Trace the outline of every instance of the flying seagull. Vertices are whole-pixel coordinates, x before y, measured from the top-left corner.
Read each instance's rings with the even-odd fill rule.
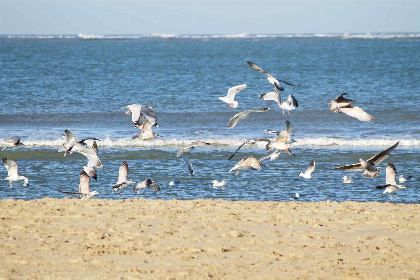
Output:
[[[301,177],[307,179],[311,179],[313,178],[312,174],[315,168],[315,160],[312,160],[308,167],[305,171],[304,173],[300,172],[299,171],[298,177]]]
[[[361,159],[359,159],[359,163],[352,164],[348,165],[345,165],[334,168],[334,170],[341,170],[349,172],[364,170],[363,177],[368,178],[373,178],[377,176],[380,172],[382,168],[373,166],[377,165],[386,159],[393,150],[398,146],[399,142],[397,142],[397,143],[390,147],[378,153],[367,160]]]
[[[133,192],[137,192],[137,194],[140,194],[141,189],[146,188],[150,189],[154,191],[161,191],[161,190],[158,184],[154,181],[150,179],[147,179],[139,183],[133,188]]]
[[[65,131],[65,134],[63,135],[62,136],[64,140],[63,147],[58,150],[58,152],[63,152],[64,150],[64,156],[71,153],[72,149],[78,140],[76,138],[67,128]]]
[[[176,156],[179,157],[181,156],[191,176],[194,176],[194,170],[191,162],[188,156],[189,153],[198,146],[207,146],[211,144],[203,141],[197,140],[198,141],[193,141],[189,146],[183,147],[179,150],[178,151]]]
[[[128,110],[125,114],[131,114],[133,124],[137,127],[137,125],[142,123],[145,121],[147,121],[157,128],[158,126],[156,115],[152,107],[153,106],[137,104],[132,104],[122,108],[123,109],[128,109]]]
[[[266,166],[259,161],[259,160],[252,156],[249,156],[239,161],[234,167],[229,170],[229,172],[236,171],[236,174],[234,175],[238,175],[239,174],[239,170],[246,169],[250,169],[254,171],[262,169],[266,167]]]
[[[10,185],[10,188],[14,187],[13,186],[12,182],[15,181],[25,180],[23,186],[28,186],[29,182],[27,177],[18,175],[18,166],[15,161],[8,157],[4,158],[3,157],[3,162],[7,170],[8,174],[8,176],[2,180],[8,180]]]
[[[283,115],[285,114],[284,111],[287,110],[288,115],[290,110],[295,110],[298,106],[298,102],[295,97],[289,94],[288,99],[282,101],[278,91],[273,91],[263,94],[259,95],[259,98],[265,100],[269,100],[276,101],[278,105],[283,111]]]
[[[359,107],[353,107],[351,104],[355,102],[355,101],[348,99],[347,99],[343,96],[347,94],[348,93],[342,93],[334,100],[330,100],[328,104],[330,111],[334,112],[335,113],[343,113],[351,117],[356,118],[361,121],[368,122],[369,122],[375,119]]]
[[[83,170],[91,177],[96,180],[97,180],[97,174],[96,169],[99,168],[103,168],[102,162],[101,161],[98,156],[98,147],[96,141],[98,139],[94,139],[88,138],[90,139],[84,139],[76,143],[73,147],[71,151],[72,152],[77,152],[87,157],[88,161],[87,165],[83,167]]]
[[[247,85],[246,84],[242,84],[231,88],[229,89],[227,95],[222,97],[219,97],[218,99],[230,105],[231,108],[237,108],[238,106],[238,102],[234,100],[236,94],[241,91],[245,89]]]
[[[384,185],[376,186],[376,189],[385,189],[384,193],[382,194],[389,193],[390,195],[398,190],[402,189],[407,187],[402,185],[398,185],[396,182],[396,176],[397,172],[394,165],[391,163],[389,163],[386,168],[386,184]],[[393,194],[390,198],[391,199],[393,198]]]
[[[66,194],[70,194],[78,196],[80,196],[82,200],[86,200],[91,198],[96,195],[100,193],[99,192],[90,190],[90,179],[87,173],[82,169],[80,175],[79,192],[71,192],[59,191]]]
[[[116,184],[112,186],[113,190],[113,192],[118,191],[120,196],[121,196],[121,189],[127,187],[132,184],[135,184],[136,182],[131,180],[127,180],[128,169],[128,165],[126,161],[124,161],[120,167],[119,170],[118,180]]]
[[[346,176],[344,176],[342,177],[343,183],[347,184],[350,183],[354,183],[353,179]]]
[[[7,138],[3,140],[5,141],[4,142],[11,147],[25,146],[21,141],[21,139],[19,138]],[[2,151],[6,150],[7,147],[10,147],[8,146],[5,147],[0,150]]]
[[[264,70],[254,63],[249,61],[247,61],[247,64],[252,68],[255,70],[260,72],[266,75],[269,82],[275,86],[275,89],[279,89],[277,90],[282,91],[285,89],[281,86],[281,84],[285,84],[291,86],[300,86],[300,84],[298,84],[296,85],[282,80],[278,80],[275,78],[270,74],[264,71]]]
[[[266,145],[266,149],[270,151],[274,149],[276,150],[274,151],[280,151],[284,153],[294,155],[290,150],[290,148],[294,142],[297,142],[293,139],[294,131],[294,127],[291,123],[290,121],[285,121],[285,127],[287,127],[279,132],[278,132],[270,130],[266,130],[265,132],[271,134],[275,134],[279,135],[274,140],[270,140],[270,142]]]
[[[226,179],[221,180],[223,181],[212,180],[211,183],[212,183],[214,188],[224,187],[225,186],[227,181],[226,180]]]
[[[269,107],[266,108],[259,109],[253,110],[249,110],[241,112],[237,114],[233,117],[230,120],[227,125],[228,128],[232,128],[236,126],[236,124],[240,121],[238,120],[244,119],[249,115],[247,114],[261,112],[265,112],[269,110]]]
[[[400,175],[399,179],[399,183],[403,183],[412,179],[414,177],[412,176],[404,177],[404,175]]]

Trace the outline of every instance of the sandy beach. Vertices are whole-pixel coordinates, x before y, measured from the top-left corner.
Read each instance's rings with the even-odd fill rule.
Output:
[[[47,199],[27,201],[9,199],[0,201],[1,208],[0,247],[0,279],[246,279],[420,279],[420,208],[418,204],[409,204],[338,202],[267,202],[208,200],[148,200],[144,199],[124,200],[99,200]]]

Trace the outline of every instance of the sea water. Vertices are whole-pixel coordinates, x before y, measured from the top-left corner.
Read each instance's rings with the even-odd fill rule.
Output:
[[[12,157],[19,165],[19,173],[28,177],[30,185],[24,188],[21,182],[15,182],[11,190],[7,181],[0,181],[0,198],[36,199],[46,197],[66,197],[60,191],[78,191],[80,171],[87,162],[85,156],[75,153],[66,157],[57,151],[63,142],[61,136],[67,128],[79,139],[90,137],[98,138],[99,154],[105,168],[98,171],[98,181],[91,180],[91,188],[100,192],[97,198],[111,199],[132,198],[137,196],[130,187],[122,190],[122,196],[112,192],[111,186],[117,181],[119,165],[126,160],[130,169],[128,178],[138,182],[150,178],[161,186],[162,192],[142,191],[140,197],[161,199],[191,199],[206,198],[236,200],[287,200],[298,191],[302,201],[318,201],[322,200],[389,201],[375,186],[385,184],[385,167],[390,161],[396,166],[398,174],[413,175],[414,179],[405,183],[406,189],[398,191],[392,202],[419,203],[420,99],[420,34],[379,34],[193,35],[157,35],[101,36],[80,34],[60,36],[0,36],[0,147],[8,137],[20,137],[26,146],[3,150],[1,157]],[[240,171],[238,176],[228,172],[240,159],[250,155],[259,158],[268,154],[263,145],[245,147],[231,160],[227,159],[244,140],[275,136],[264,133],[265,129],[282,130],[287,119],[294,125],[296,143],[291,149],[296,156],[282,154],[276,161],[264,161],[268,168],[258,171]],[[130,139],[139,133],[122,107],[134,103],[151,105],[156,112],[159,126],[153,130],[161,136],[153,140],[143,141]],[[302,85],[298,87],[286,87],[280,94],[283,99],[292,94],[299,102],[299,108],[284,115],[275,102],[260,100],[258,96],[274,89],[264,75],[249,67],[245,61],[252,61],[277,78]],[[375,179],[364,179],[361,172],[347,173],[331,169],[340,165],[354,163],[360,158],[366,159],[398,141],[399,145],[380,166],[383,170]],[[343,114],[329,112],[328,101],[343,93],[376,119],[366,124]],[[189,174],[181,158],[175,156],[179,148],[197,139],[210,142],[210,146],[197,148],[189,154],[195,171],[194,177]],[[247,88],[235,96],[240,105],[235,110],[218,100],[230,87],[246,83]],[[268,107],[269,112],[252,114],[231,129],[226,128],[227,121],[239,111]],[[314,158],[317,163],[312,181],[297,177],[298,173],[305,170]],[[214,189],[210,180],[227,180],[226,188]],[[341,178],[345,175],[352,177],[355,184],[343,184]],[[179,186],[167,186],[171,179],[180,181]],[[0,178],[7,177],[6,168],[0,167]]]

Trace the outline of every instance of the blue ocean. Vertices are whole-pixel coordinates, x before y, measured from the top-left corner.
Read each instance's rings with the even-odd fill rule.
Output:
[[[67,128],[79,139],[90,137],[98,138],[99,156],[105,168],[98,171],[98,181],[91,180],[91,189],[101,193],[94,198],[111,199],[128,199],[139,197],[154,199],[211,199],[287,201],[298,191],[301,201],[389,201],[399,203],[419,203],[420,118],[420,34],[360,34],[212,35],[148,35],[106,36],[102,35],[0,36],[0,147],[6,146],[6,138],[19,137],[25,146],[14,148],[9,147],[0,153],[2,158],[11,157],[19,166],[19,174],[29,177],[29,186],[23,187],[21,182],[15,182],[11,190],[8,181],[0,181],[0,198],[33,199],[48,197],[63,198],[67,196],[59,191],[78,191],[80,171],[87,162],[87,158],[77,152],[65,157],[58,150],[62,144],[62,135]],[[263,146],[244,146],[232,160],[227,160],[240,144],[249,139],[276,136],[265,134],[264,129],[282,130],[287,119],[294,125],[296,142],[291,149],[296,156],[281,154],[277,160],[264,162],[267,167],[260,171],[241,170],[237,176],[229,170],[241,159],[248,156],[259,158],[269,154]],[[298,101],[299,107],[285,115],[275,102],[262,100],[259,95],[274,90],[265,75],[250,68],[246,61],[253,61],[278,79],[300,84],[299,88],[287,86],[280,96],[285,99],[291,93]],[[161,136],[151,140],[131,139],[138,133],[124,107],[130,104],[152,105],[160,125],[152,130]],[[362,172],[344,172],[331,169],[340,165],[356,163],[359,158],[367,159],[399,141],[399,145],[381,165],[382,171],[375,179],[362,178]],[[138,195],[129,187],[122,190],[122,196],[112,192],[111,186],[117,182],[119,165],[126,160],[129,167],[128,178],[137,182],[150,178],[160,185],[161,191],[144,190]],[[335,114],[328,109],[328,102],[344,92],[375,119],[371,122],[363,122],[343,114]],[[374,186],[385,184],[385,167],[393,162],[399,175],[412,175],[413,179],[403,184],[407,187],[397,192],[392,200]],[[208,141],[211,145],[197,148],[191,152],[190,157],[196,176],[190,175],[181,158],[176,157],[177,150],[195,140]],[[217,98],[226,95],[228,88],[247,83],[247,88],[236,95],[239,106],[234,110]],[[251,114],[230,130],[225,126],[230,119],[240,111],[270,107],[269,112]],[[311,181],[298,177],[315,158],[316,166]],[[226,187],[214,189],[210,181],[227,179]],[[354,184],[342,184],[344,174],[354,179]],[[6,168],[0,166],[0,179],[7,177]],[[180,180],[179,186],[168,186],[169,180]]]

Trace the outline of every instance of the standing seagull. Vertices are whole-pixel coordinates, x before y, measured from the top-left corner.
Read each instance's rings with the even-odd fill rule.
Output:
[[[12,147],[25,146],[22,142],[21,144],[21,139],[19,138],[6,138],[8,139],[4,139],[4,142]],[[5,147],[0,150],[2,151],[6,150],[6,149],[8,146]]]
[[[227,181],[226,180],[226,179],[221,180],[223,181],[212,180],[211,182],[214,188],[224,187],[225,186]]]
[[[292,110],[296,109],[298,106],[298,102],[295,97],[289,94],[288,99],[284,101],[282,101],[278,91],[273,91],[260,95],[259,94],[259,98],[265,100],[269,100],[276,101],[278,105],[283,111],[283,115],[285,114],[284,112],[286,109],[288,114],[291,109]]]
[[[348,93],[342,93],[342,94],[338,96],[335,100],[330,100],[328,104],[330,111],[334,112],[335,113],[343,113],[351,117],[356,118],[361,121],[368,122],[369,122],[375,119],[359,107],[354,107],[350,105],[355,101],[348,99],[347,99],[343,96],[347,94]]]
[[[236,174],[234,175],[238,175],[239,174],[239,170],[246,169],[250,169],[254,171],[262,169],[266,167],[264,164],[263,164],[257,159],[252,156],[249,156],[239,161],[233,168],[229,170],[229,172],[236,171]]]
[[[90,190],[90,179],[87,173],[82,169],[80,175],[79,192],[69,192],[61,191],[62,193],[75,195],[80,196],[82,200],[86,200],[91,198],[96,195],[100,193],[99,192]]]
[[[284,89],[280,84],[282,83],[291,86],[300,86],[300,84],[298,84],[296,85],[282,80],[278,80],[275,78],[270,74],[264,71],[264,70],[254,63],[249,61],[247,61],[247,64],[252,68],[255,70],[260,72],[266,75],[269,82],[275,86],[275,88],[274,90],[278,89],[279,91],[283,91]]]
[[[237,108],[238,104],[238,102],[234,100],[236,94],[241,91],[245,89],[247,85],[246,84],[242,84],[231,88],[228,90],[227,96],[219,97],[218,99],[230,105],[231,108]]]
[[[120,196],[121,196],[121,189],[127,187],[132,184],[133,184],[137,183],[135,181],[127,180],[128,169],[128,165],[126,161],[124,161],[120,167],[119,170],[118,180],[116,184],[112,186],[113,190],[113,192],[118,191]]]
[[[374,178],[380,173],[381,169],[380,167],[376,168],[375,165],[377,165],[386,159],[393,150],[398,146],[399,142],[397,142],[397,143],[390,147],[378,153],[367,160],[361,159],[359,159],[359,163],[358,163],[347,165],[340,166],[333,169],[334,170],[342,170],[348,172],[363,170],[364,170],[363,177],[368,178]]]
[[[261,112],[265,112],[269,110],[269,107],[266,108],[259,109],[253,110],[249,110],[241,112],[237,114],[233,117],[230,120],[227,125],[228,128],[232,128],[236,126],[236,124],[240,121],[238,120],[244,119],[249,115],[247,114]]]
[[[13,187],[12,181],[17,181],[24,180],[24,182],[23,186],[28,186],[28,178],[24,176],[19,176],[18,173],[18,166],[15,161],[14,161],[8,157],[4,158],[3,157],[3,162],[7,170],[8,174],[8,176],[2,180],[8,180],[11,188]]]
[[[315,167],[315,160],[313,160],[308,167],[304,173],[300,172],[299,171],[298,177],[301,177],[307,179],[311,179],[313,178],[312,173],[314,171]]]
[[[391,194],[396,191],[407,187],[403,186],[404,185],[397,185],[396,180],[396,175],[397,173],[395,167],[392,163],[389,163],[386,168],[386,185],[376,186],[376,189],[384,189],[385,187],[385,192],[384,190],[383,194],[387,193]],[[392,201],[393,195],[390,198]]]
[[[344,176],[342,177],[343,183],[347,184],[352,183],[354,183],[353,179],[346,176]]]

